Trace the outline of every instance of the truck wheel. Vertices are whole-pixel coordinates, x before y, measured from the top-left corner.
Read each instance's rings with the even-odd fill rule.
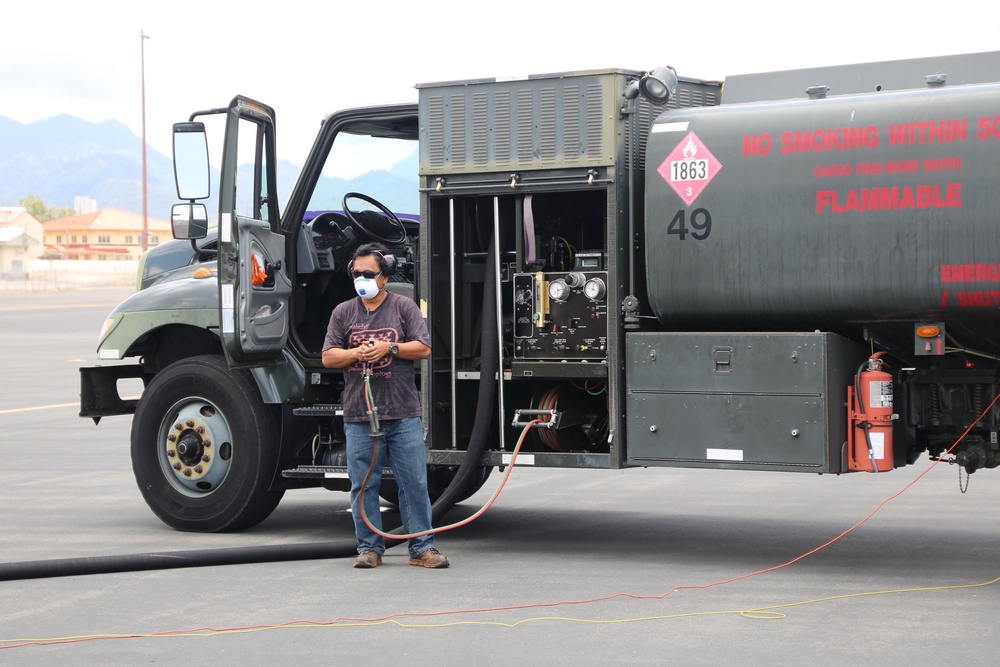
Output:
[[[270,490],[278,459],[278,416],[274,406],[264,404],[254,381],[247,371],[229,369],[224,359],[215,355],[193,357],[172,364],[156,376],[143,392],[133,420],[131,435],[131,455],[136,481],[147,504],[162,521],[178,530],[206,532],[232,531],[252,527],[270,515],[281,499],[284,490]]]

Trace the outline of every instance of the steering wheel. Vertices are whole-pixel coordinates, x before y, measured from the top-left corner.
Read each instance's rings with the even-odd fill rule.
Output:
[[[344,195],[342,202],[343,210],[354,227],[371,240],[390,245],[404,242],[407,235],[406,228],[396,215],[383,204],[368,196],[354,192],[349,192]],[[399,228],[399,236],[395,238],[385,237],[373,231],[364,223],[360,221],[350,209],[348,205],[348,200],[353,198],[360,199],[376,207],[382,212],[390,223]]]

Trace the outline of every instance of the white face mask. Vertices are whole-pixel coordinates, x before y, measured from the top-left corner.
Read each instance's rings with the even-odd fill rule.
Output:
[[[354,280],[355,289],[359,296],[366,300],[374,299],[378,295],[380,290],[377,283],[377,278],[368,279],[363,277],[359,277]]]

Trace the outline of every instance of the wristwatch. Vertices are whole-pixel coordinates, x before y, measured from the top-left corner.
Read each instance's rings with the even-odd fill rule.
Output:
[[[394,356],[398,355],[399,349],[398,343],[392,342],[389,347],[389,351],[390,355]]]

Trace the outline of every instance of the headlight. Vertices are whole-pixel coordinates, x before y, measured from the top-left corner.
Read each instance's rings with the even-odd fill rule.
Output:
[[[117,324],[121,317],[120,315],[114,315],[107,318],[104,323],[101,330],[98,341],[102,341]]]

